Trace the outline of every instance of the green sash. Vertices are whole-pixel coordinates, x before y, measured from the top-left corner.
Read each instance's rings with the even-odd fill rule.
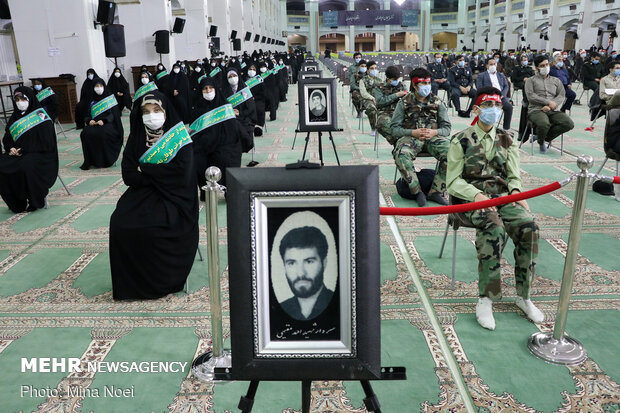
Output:
[[[191,136],[192,136],[212,126],[227,120],[234,119],[235,115],[233,108],[233,106],[229,104],[225,104],[225,105],[210,111],[204,114],[194,121],[189,127]]]
[[[267,71],[261,74],[260,76],[263,80],[268,77],[268,76],[272,74],[272,70],[267,70]]]
[[[240,66],[241,68],[242,69],[243,69],[248,65],[244,62],[242,62]]]
[[[213,77],[217,75],[220,71],[221,73],[221,69],[222,68],[218,67],[216,68],[209,73],[209,77]]]
[[[51,119],[45,110],[40,108],[32,112],[28,115],[22,118],[15,122],[10,126],[9,131],[11,135],[14,142],[16,142],[25,132],[42,123],[46,121]]]
[[[206,78],[207,75],[206,74],[201,76],[198,78],[198,84],[201,84],[199,83],[203,80],[202,79]]]
[[[163,70],[163,71],[157,74],[156,75],[156,80],[160,80],[163,77],[168,75],[168,72],[165,70]]]
[[[238,92],[231,96],[227,99],[232,106],[233,108],[241,104],[249,99],[253,97],[249,87],[246,87]]]
[[[90,110],[91,114],[91,119],[94,119],[106,111],[118,105],[117,101],[113,94],[103,99],[92,106]]]
[[[260,84],[264,82],[263,78],[260,76],[255,76],[247,81],[246,84],[246,85],[248,88],[252,88],[258,84]]]
[[[49,87],[47,87],[47,88],[39,92],[36,96],[37,100],[40,102],[41,102],[47,98],[55,94],[51,88]]]
[[[275,67],[274,65],[274,69],[272,69],[273,74],[277,74],[279,72],[280,68],[280,67],[276,65]]]
[[[140,98],[149,92],[158,89],[154,82],[150,82],[145,85],[144,85],[137,90],[134,96],[133,102],[137,101]]]
[[[191,139],[183,123],[184,122],[179,122],[162,136],[156,143],[143,154],[139,160],[140,163],[147,164],[156,164],[169,163],[177,154],[180,149],[193,141]]]

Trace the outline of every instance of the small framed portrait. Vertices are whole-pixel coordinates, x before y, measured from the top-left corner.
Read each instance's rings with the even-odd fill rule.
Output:
[[[307,61],[302,64],[301,72],[302,71],[319,71],[319,64],[313,61]]]
[[[299,112],[299,130],[308,132],[317,131],[330,131],[337,130],[336,79],[334,78],[323,78],[319,79],[306,79],[300,80],[298,90]]]
[[[319,170],[288,170],[284,168],[263,168],[251,171],[239,168],[227,170],[228,196],[229,275],[231,319],[232,376],[240,380],[361,379],[380,376],[379,291],[379,264],[376,252],[379,248],[378,184],[378,172],[376,166],[348,166],[344,167],[325,167]]]
[[[314,71],[300,71],[298,76],[299,80],[309,79],[316,78],[322,78],[322,71],[318,70]]]

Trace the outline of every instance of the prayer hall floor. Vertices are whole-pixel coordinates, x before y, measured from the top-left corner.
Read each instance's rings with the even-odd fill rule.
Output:
[[[477,265],[473,229],[458,230],[456,288],[450,286],[452,237],[450,233],[443,259],[438,254],[446,223],[446,216],[381,218],[381,314],[382,366],[406,366],[408,380],[372,383],[385,413],[452,411],[513,412],[614,412],[620,410],[620,259],[620,202],[589,191],[567,331],[585,345],[590,358],[575,368],[548,364],[530,355],[525,342],[533,332],[553,329],[575,190],[574,183],[561,190],[529,201],[541,230],[540,254],[531,296],[547,318],[541,326],[529,322],[513,303],[515,295],[511,241],[507,244],[502,265],[504,300],[495,306],[496,331],[484,330],[474,320],[477,297]],[[68,196],[58,181],[49,193],[50,209],[15,215],[0,203],[0,412],[30,411],[87,412],[232,412],[247,389],[247,381],[213,386],[199,381],[188,375],[192,359],[211,347],[207,263],[196,260],[189,279],[189,293],[179,293],[152,301],[113,302],[108,253],[108,223],[118,198],[126,188],[120,176],[120,165],[106,169],[79,170],[82,159],[79,132],[72,130],[59,137],[60,173],[74,195]],[[586,106],[574,106],[571,115],[576,127],[564,136],[564,155],[551,148],[546,155],[530,155],[528,143],[521,152],[521,167],[526,190],[562,179],[577,169],[574,155],[585,153],[595,157],[595,172],[604,158],[602,148],[604,120],[600,118],[593,132],[583,131],[589,124]],[[380,138],[378,157],[366,119],[364,134],[359,128],[346,96],[338,86],[339,124],[346,132],[333,134],[342,165],[370,164],[380,166],[380,192],[387,206],[414,207],[416,202],[400,199],[392,182],[395,170],[389,144]],[[289,87],[288,102],[281,104],[277,121],[268,122],[266,136],[255,139],[257,167],[280,167],[301,158],[305,135],[298,134],[295,148],[291,150],[298,114],[296,85]],[[83,361],[130,362],[188,362],[184,370],[169,373],[103,372],[84,374],[22,372],[22,357],[80,357]],[[364,412],[362,388],[358,382],[317,381],[312,384],[312,412]],[[297,412],[302,408],[299,382],[264,382],[259,385],[254,413]],[[219,203],[219,234],[225,337],[229,337],[227,278],[227,243],[225,201]],[[471,123],[450,113],[453,134]],[[201,209],[201,249],[206,258],[205,212]],[[326,164],[336,164],[331,145],[323,141]],[[319,160],[315,135],[308,146],[311,160]],[[114,386],[128,396],[104,397],[104,391]],[[418,167],[434,168],[434,158],[416,161]],[[69,386],[74,390],[69,396],[54,395]],[[609,161],[603,173],[612,176],[614,165]],[[517,125],[520,109],[516,107],[512,125]],[[122,121],[129,132],[127,111]],[[243,166],[252,159],[245,153]]]

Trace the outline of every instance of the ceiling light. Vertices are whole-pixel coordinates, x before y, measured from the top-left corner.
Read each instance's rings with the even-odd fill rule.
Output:
[[[407,0],[393,0],[400,6]]]

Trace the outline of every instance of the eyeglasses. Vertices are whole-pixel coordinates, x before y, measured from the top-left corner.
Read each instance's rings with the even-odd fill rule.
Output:
[[[495,107],[502,108],[502,106],[503,106],[501,102],[487,101],[482,103],[479,106],[482,108],[488,108]]]

